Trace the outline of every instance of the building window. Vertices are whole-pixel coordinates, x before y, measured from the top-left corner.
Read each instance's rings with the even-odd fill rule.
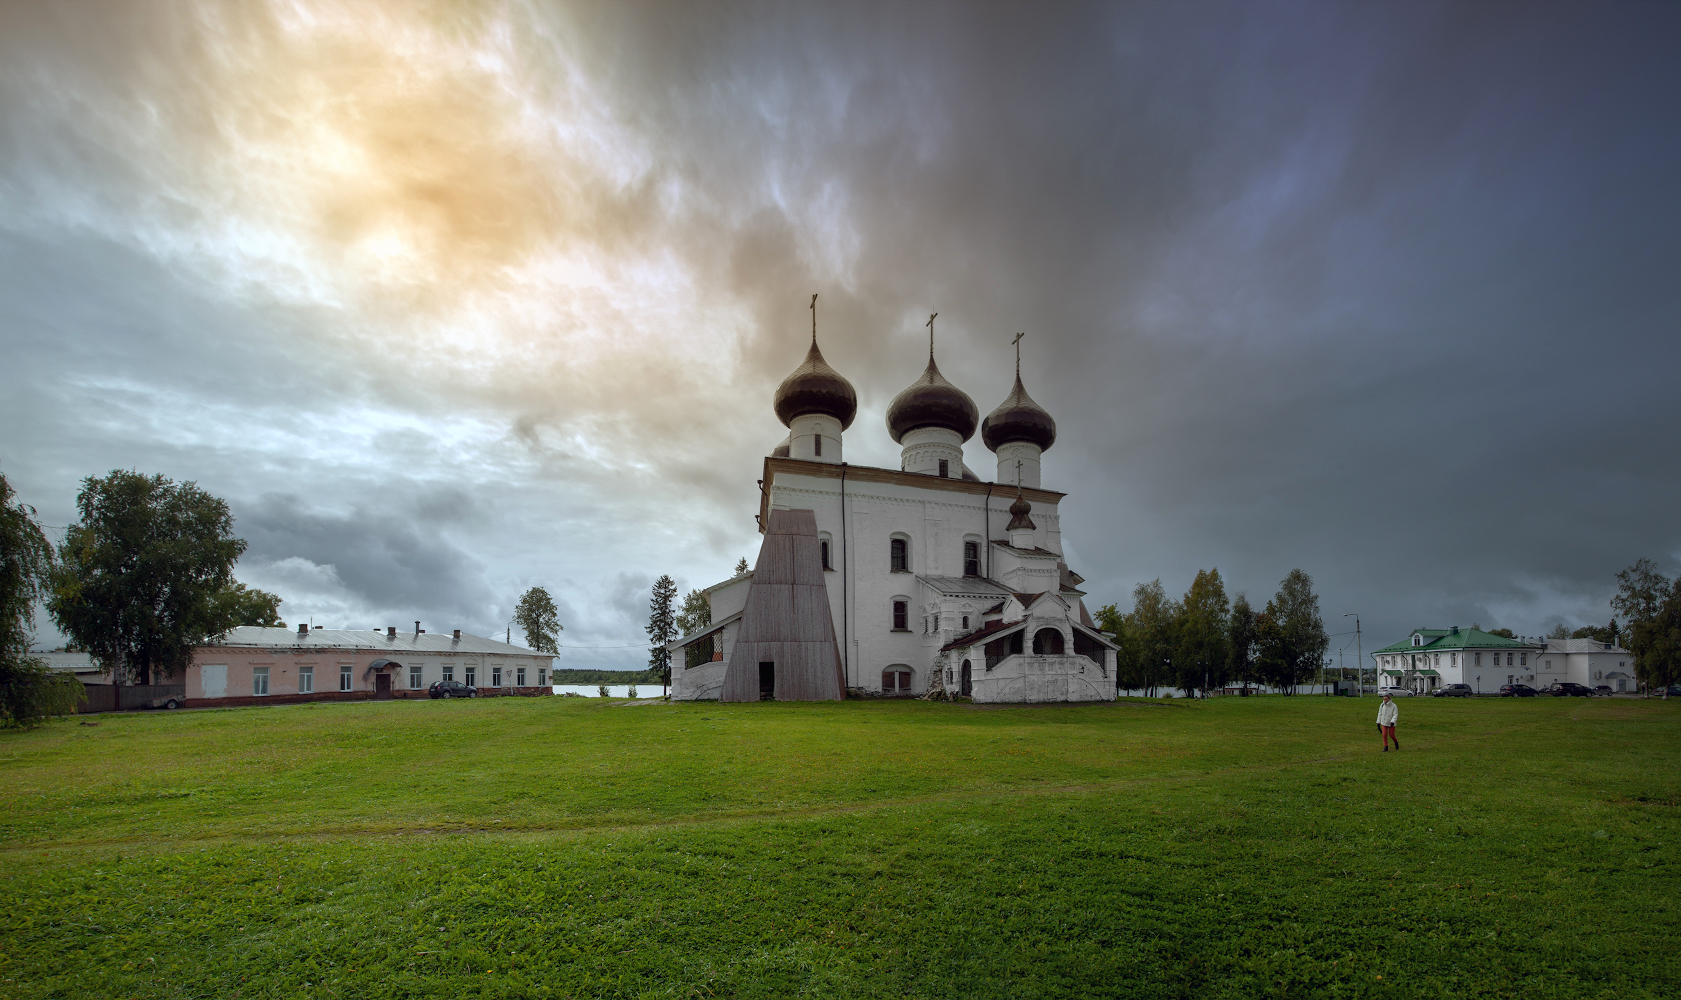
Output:
[[[1053,628],[1044,628],[1035,633],[1033,640],[1033,654],[1038,655],[1061,655],[1064,651],[1064,639],[1060,630]]]
[[[503,671],[501,666],[494,666],[492,669],[492,687],[498,688],[502,686],[502,679]]]
[[[932,631],[937,632],[941,631],[940,622],[940,615],[937,613],[932,616]]]
[[[313,667],[305,666],[307,667],[300,667],[299,673],[298,688],[299,692],[304,694],[313,693],[314,689],[313,676]]]
[[[269,692],[269,677],[270,671],[268,667],[255,667],[252,674],[253,682],[253,696],[267,696]]]
[[[964,544],[964,576],[980,577],[979,542],[967,541]]]
[[[970,627],[969,620],[969,616],[962,616],[961,621],[961,628],[967,631]]]
[[[827,539],[820,540],[821,565],[824,570],[830,570],[833,568],[831,563],[830,552],[830,541]]]
[[[896,631],[908,631],[908,601],[897,600],[892,602],[892,629]]]
[[[1513,654],[1509,652],[1506,655],[1507,665],[1509,666],[1513,664]]]
[[[1520,665],[1525,666],[1527,665],[1527,653],[1521,653],[1520,656]]]
[[[908,543],[906,539],[900,538],[893,538],[890,542],[890,572],[909,572],[908,565]]]
[[[526,686],[526,668],[521,667],[516,670],[516,686],[521,687]]]
[[[1474,666],[1481,666],[1481,652],[1474,654]]]
[[[1434,665],[1438,667],[1441,665],[1440,658],[1440,653],[1434,655]]]
[[[412,690],[419,690],[422,686],[422,667],[418,665],[411,665],[409,669],[409,688]]]
[[[543,686],[547,685],[547,669],[540,667],[537,670],[537,682],[538,686]]]
[[[441,672],[441,680],[446,682],[453,681],[454,677],[454,663],[446,662],[442,665]]]
[[[464,669],[464,682],[468,687],[476,687],[476,666],[466,666]]]
[[[942,459],[938,461],[938,475],[942,478],[949,478],[949,465],[947,459]]]
[[[339,690],[342,692],[348,692],[352,690],[353,686],[353,672],[351,667],[341,665],[340,670],[340,677]]]
[[[896,667],[886,669],[882,673],[882,689],[884,693],[910,693],[912,688],[912,674],[909,669]]]
[[[821,432],[814,434],[814,455],[818,457],[822,456],[822,437]]]

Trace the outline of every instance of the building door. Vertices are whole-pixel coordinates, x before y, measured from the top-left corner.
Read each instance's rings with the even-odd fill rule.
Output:
[[[387,673],[382,672],[377,674],[375,679],[376,685],[375,694],[376,700],[388,700],[392,698],[391,676]]]
[[[761,701],[775,700],[775,679],[774,662],[759,662],[759,693]]]
[[[962,665],[961,672],[961,695],[966,697],[972,695],[972,679],[971,662],[968,660],[964,660]]]

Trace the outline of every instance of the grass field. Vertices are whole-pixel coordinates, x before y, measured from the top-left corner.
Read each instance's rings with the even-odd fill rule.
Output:
[[[1379,753],[1373,699],[1265,698],[1001,708],[898,702],[627,706],[590,698],[366,703],[115,716],[0,734],[0,997],[777,996],[896,997],[1674,997],[1681,988],[1681,703],[1631,700],[1409,700],[1401,705],[1403,752]]]

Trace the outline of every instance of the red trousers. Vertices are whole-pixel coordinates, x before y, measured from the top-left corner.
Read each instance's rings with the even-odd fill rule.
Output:
[[[1380,733],[1385,749],[1392,740],[1396,749],[1399,749],[1399,742],[1395,732],[1395,725],[1379,725]]]

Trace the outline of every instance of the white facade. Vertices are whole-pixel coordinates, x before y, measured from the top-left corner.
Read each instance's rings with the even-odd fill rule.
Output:
[[[1478,693],[1494,694],[1505,684],[1523,684],[1539,689],[1560,682],[1575,682],[1591,688],[1603,687],[1616,694],[1636,691],[1632,656],[1626,649],[1588,639],[1519,641],[1458,627],[1444,630],[1417,629],[1404,641],[1371,653],[1381,683],[1407,687],[1421,694],[1448,684],[1463,683]]]
[[[824,576],[848,689],[874,694],[925,694],[932,688],[961,692],[961,658],[949,644],[992,623],[1028,621],[1034,631],[1053,626],[1062,633],[1064,653],[1054,656],[1026,651],[986,669],[971,659],[971,696],[977,701],[1082,701],[1114,698],[1114,649],[1094,627],[1062,558],[1058,492],[1024,489],[1034,528],[1005,533],[1017,490],[971,480],[773,457],[765,461],[763,509],[812,509],[829,555]],[[734,642],[732,617],[741,611],[751,579],[751,573],[708,589],[714,626],[673,643],[673,694],[678,699],[716,698]],[[683,645],[714,635],[714,659],[686,668]],[[1075,632],[1100,649],[1099,660],[1075,653]]]

